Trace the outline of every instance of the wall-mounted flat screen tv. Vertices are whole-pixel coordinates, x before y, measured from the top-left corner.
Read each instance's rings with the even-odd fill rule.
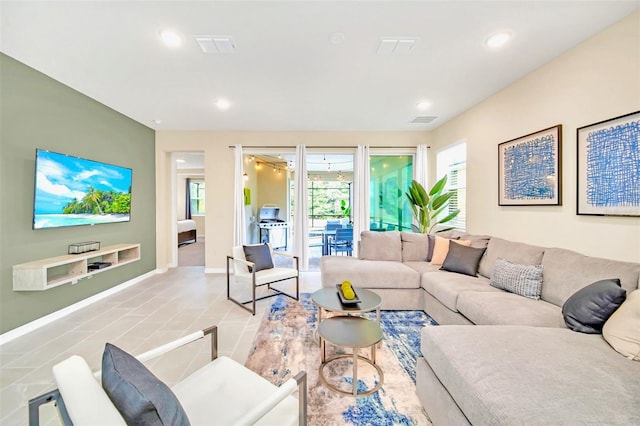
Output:
[[[131,199],[132,169],[38,149],[36,151],[33,229],[39,229],[120,222],[130,221]]]

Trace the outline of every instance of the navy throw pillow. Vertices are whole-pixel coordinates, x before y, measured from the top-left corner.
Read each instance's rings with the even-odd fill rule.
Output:
[[[567,327],[575,331],[590,334],[601,334],[605,322],[626,299],[626,290],[621,288],[620,279],[606,279],[591,284],[579,290],[567,299],[562,308],[563,316]]]
[[[166,384],[161,381],[134,357],[121,349],[107,342],[102,359],[102,386],[105,391],[128,425],[138,425],[142,426],[157,425],[186,426],[190,423],[183,408],[175,395]]]
[[[270,247],[266,243],[258,245],[246,245],[242,247],[244,251],[246,260],[255,264],[255,272],[262,270],[274,268],[274,265],[272,260]],[[249,271],[251,272],[253,268],[249,267]]]

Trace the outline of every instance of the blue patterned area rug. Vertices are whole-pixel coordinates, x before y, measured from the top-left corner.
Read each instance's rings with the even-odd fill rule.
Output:
[[[420,353],[420,329],[425,326],[437,324],[422,311],[381,311],[381,324],[383,331],[383,341],[376,351],[377,364],[383,369],[384,381],[381,389],[369,396],[356,398],[342,395],[330,390],[320,382],[318,371],[321,362],[320,351],[315,335],[317,316],[317,308],[308,294],[302,294],[299,302],[284,296],[277,296],[261,324],[246,364],[247,367],[257,372],[274,384],[279,385],[303,369],[308,374],[308,425],[427,425],[431,423],[415,393],[416,361]],[[338,360],[329,364],[324,371],[329,381],[342,389],[349,390],[352,386],[352,364],[350,360]],[[358,392],[371,389],[378,383],[379,378],[375,369],[362,362],[358,362]],[[327,356],[344,352],[327,344]],[[360,353],[369,357],[369,349],[364,349]],[[368,317],[375,320],[375,313]]]

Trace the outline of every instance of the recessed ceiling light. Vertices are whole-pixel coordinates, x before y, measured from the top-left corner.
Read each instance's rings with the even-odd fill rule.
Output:
[[[417,109],[423,111],[427,109],[431,106],[430,102],[424,100],[417,103],[416,106]]]
[[[502,31],[504,32],[499,32],[492,35],[488,37],[485,41],[485,45],[490,48],[494,49],[499,48],[503,46],[510,40],[511,36],[510,32]]]
[[[216,104],[217,108],[221,110],[225,110],[229,109],[230,105],[230,102],[227,100],[223,98],[219,98],[216,102]]]
[[[169,29],[161,30],[159,34],[161,39],[167,47],[174,48],[179,47],[182,43],[182,38],[179,33],[174,30]]]
[[[158,119],[153,119],[152,122],[157,125],[161,124],[162,122],[162,120]]]

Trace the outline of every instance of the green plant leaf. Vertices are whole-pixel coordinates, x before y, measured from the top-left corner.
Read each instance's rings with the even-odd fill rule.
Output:
[[[448,222],[457,216],[460,212],[460,210],[456,210],[454,211],[445,217],[439,220],[439,223],[444,223]]]
[[[446,205],[441,206],[438,210],[434,210],[430,212],[430,216],[435,220],[446,210],[448,209],[448,205],[444,204]]]
[[[412,185],[416,190],[419,195],[419,199],[422,203],[422,205],[426,205],[429,201],[429,197],[426,191],[422,185],[418,182],[414,180],[413,179],[412,184]]]
[[[420,205],[420,204],[417,198],[414,190],[412,190],[412,187],[409,187],[409,192],[405,193],[410,202],[413,206],[417,206]]]
[[[440,208],[442,206],[446,204],[453,195],[453,193],[452,192],[448,192],[446,193],[441,195],[435,198],[432,202],[432,209],[436,210]]]
[[[441,192],[444,188],[447,182],[447,175],[444,175],[432,188],[430,191],[429,195],[433,196],[434,195]]]
[[[409,187],[409,190],[411,194],[413,199],[413,203],[421,207],[427,204],[429,199],[424,189],[415,179]]]
[[[436,232],[436,233],[445,232],[450,230],[454,230],[456,228],[452,227],[447,227],[442,229],[441,229]]]

